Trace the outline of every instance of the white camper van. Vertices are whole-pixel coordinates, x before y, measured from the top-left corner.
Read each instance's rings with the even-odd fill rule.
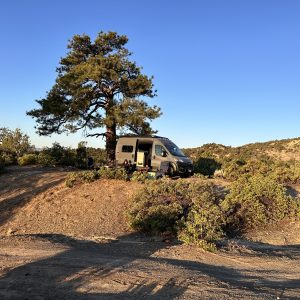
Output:
[[[156,136],[123,136],[118,139],[116,150],[116,158],[118,166],[128,162],[135,166],[136,170],[146,168],[152,171],[164,171],[171,176],[176,175],[192,175],[194,171],[192,161],[184,155],[182,151],[170,140],[168,138]]]

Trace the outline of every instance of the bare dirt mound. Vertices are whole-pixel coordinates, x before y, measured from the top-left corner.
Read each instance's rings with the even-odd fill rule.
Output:
[[[1,187],[7,187],[2,190],[0,204],[4,211],[9,204],[12,208],[3,221],[0,230],[0,235],[11,234],[66,234],[64,235],[86,238],[106,235],[113,236],[121,235],[130,231],[126,219],[126,213],[129,203],[128,199],[135,190],[140,186],[136,183],[113,180],[101,180],[91,183],[78,185],[72,188],[65,187],[64,180],[66,173],[61,170],[42,170],[38,168],[23,168],[18,170],[16,169],[1,179]]]
[[[0,228],[13,219],[22,208],[32,201],[34,197],[56,186],[64,180],[66,173],[62,169],[48,168],[35,167],[29,166],[31,167],[14,167],[8,168],[7,173],[0,175]]]

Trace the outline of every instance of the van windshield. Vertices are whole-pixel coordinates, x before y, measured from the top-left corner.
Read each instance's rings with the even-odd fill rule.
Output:
[[[171,141],[166,139],[164,140],[162,140],[162,142],[169,152],[174,156],[185,157],[184,153]]]

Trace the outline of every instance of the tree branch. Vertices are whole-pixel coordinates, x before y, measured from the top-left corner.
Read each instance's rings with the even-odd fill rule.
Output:
[[[87,137],[100,137],[98,136],[106,137],[106,133],[95,133],[93,134],[87,134]]]

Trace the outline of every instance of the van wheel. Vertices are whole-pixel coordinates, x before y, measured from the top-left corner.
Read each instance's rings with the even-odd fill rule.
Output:
[[[175,176],[176,173],[175,168],[172,164],[170,164],[168,172],[169,176],[171,177]]]

